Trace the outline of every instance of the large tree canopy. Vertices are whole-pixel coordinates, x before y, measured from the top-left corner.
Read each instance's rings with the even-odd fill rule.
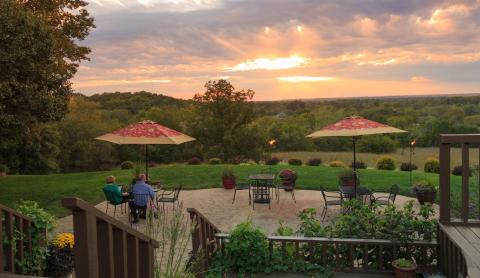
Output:
[[[193,99],[196,103],[191,127],[192,133],[207,149],[207,155],[212,156],[219,156],[223,158],[231,158],[235,156],[248,156],[253,152],[254,154],[263,143],[258,141],[258,132],[255,131],[256,127],[251,124],[254,118],[252,99],[254,95],[254,90],[237,90],[227,80],[220,80],[216,81],[210,81],[205,84],[206,92],[202,94],[196,94]]]
[[[39,155],[25,150],[25,147],[38,142],[40,134],[48,134],[48,132],[41,132],[39,127],[46,123],[62,119],[68,110],[68,102],[71,92],[69,80],[75,72],[79,61],[87,58],[88,48],[77,46],[75,40],[84,38],[93,24],[92,19],[88,17],[88,13],[80,8],[88,4],[84,1],[32,0],[28,1],[2,0],[0,4],[0,63],[0,135],[2,139],[0,146],[0,163],[6,164],[14,171],[25,171],[29,168],[26,163]],[[27,148],[34,151],[40,148]]]

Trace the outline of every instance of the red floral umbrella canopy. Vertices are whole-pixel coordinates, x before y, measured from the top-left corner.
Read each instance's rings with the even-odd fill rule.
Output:
[[[373,121],[357,116],[351,116],[333,124],[327,126],[311,134],[307,135],[307,137],[314,138],[322,137],[341,136],[357,136],[374,134],[393,133],[399,133],[408,132],[403,130],[392,127],[385,124],[380,123]]]
[[[195,140],[194,138],[174,130],[161,125],[155,122],[147,120],[119,129],[107,134],[98,137],[95,139],[107,141],[118,144],[140,144],[144,145],[153,144],[180,144]]]

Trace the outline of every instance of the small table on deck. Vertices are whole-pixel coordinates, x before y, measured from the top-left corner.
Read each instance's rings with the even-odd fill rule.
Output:
[[[254,174],[249,176],[249,179],[255,182],[251,183],[252,185],[252,191],[257,190],[260,192],[260,198],[256,198],[257,194],[253,194],[254,199],[253,201],[257,203],[269,203],[270,201],[270,190],[274,185],[275,175],[273,174]]]

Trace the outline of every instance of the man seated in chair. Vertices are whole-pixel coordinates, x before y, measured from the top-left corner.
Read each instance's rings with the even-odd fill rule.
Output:
[[[137,223],[139,219],[138,210],[140,210],[140,218],[145,219],[146,217],[146,212],[148,204],[149,199],[151,200],[155,199],[155,193],[150,185],[146,184],[146,174],[139,174],[135,184],[133,185],[132,192],[133,196],[133,200],[129,203],[133,219],[133,223]],[[141,197],[136,197],[137,196],[143,196]]]

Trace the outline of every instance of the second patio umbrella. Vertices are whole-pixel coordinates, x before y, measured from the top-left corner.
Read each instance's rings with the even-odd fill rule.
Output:
[[[94,139],[102,140],[118,144],[134,144],[145,145],[145,160],[146,174],[148,178],[148,145],[153,144],[171,144],[176,145],[195,140],[197,139],[161,125],[153,121],[146,120],[114,131],[110,133],[97,137]]]
[[[351,116],[333,124],[327,126],[306,136],[310,138],[332,137],[341,136],[348,137],[352,137],[353,145],[353,168],[355,191],[356,195],[357,180],[356,165],[356,141],[360,136],[367,135],[390,133],[401,133],[408,132],[403,130],[399,129],[377,122],[373,121],[357,116]]]

